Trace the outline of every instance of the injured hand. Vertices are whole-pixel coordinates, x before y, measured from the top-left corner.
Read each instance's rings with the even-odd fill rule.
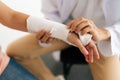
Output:
[[[68,27],[66,25],[56,22],[48,20],[43,18],[39,18],[31,16],[29,16],[27,20],[27,25],[28,31],[33,33],[37,33],[39,30],[44,29],[47,31],[51,31],[51,37],[53,37],[61,40],[71,45],[76,46],[75,44],[70,42],[71,41],[66,40],[68,39],[69,31],[66,27]],[[88,44],[90,42],[92,35],[88,34],[86,34],[82,36],[79,34],[78,33],[78,37],[81,41],[84,46]]]

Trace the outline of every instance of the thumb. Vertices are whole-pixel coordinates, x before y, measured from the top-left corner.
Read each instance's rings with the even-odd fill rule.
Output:
[[[88,55],[89,53],[85,47],[85,45],[84,47],[82,43],[78,38],[76,41],[76,44],[75,44],[84,55]]]

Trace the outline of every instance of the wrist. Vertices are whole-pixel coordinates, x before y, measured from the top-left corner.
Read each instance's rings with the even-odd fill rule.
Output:
[[[104,36],[103,40],[106,40],[107,41],[108,39],[109,41],[111,36],[109,31],[105,29],[104,32]]]

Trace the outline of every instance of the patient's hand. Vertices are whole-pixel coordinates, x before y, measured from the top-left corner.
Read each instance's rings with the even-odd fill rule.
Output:
[[[79,49],[83,54],[84,55],[87,62],[93,62],[93,60],[94,58],[99,59],[99,54],[97,48],[95,44],[92,40],[87,44],[89,45],[83,46],[82,44],[77,35],[77,34],[71,32],[69,36],[68,37],[68,41],[77,46]]]
[[[80,50],[84,55],[88,55],[89,53],[83,45],[79,38],[78,39],[78,35],[76,33],[72,32],[70,32],[68,36],[67,40],[80,49]]]
[[[99,59],[100,58],[97,47],[93,41],[91,40],[88,45],[85,46],[89,53],[89,55],[88,56],[84,56],[86,57],[86,61],[88,61],[93,62],[94,60],[94,58]]]
[[[93,57],[97,58],[98,60],[99,56],[99,55],[95,44],[91,41],[88,45],[84,46],[83,46],[81,42],[78,38],[78,36],[74,33],[70,33],[68,37],[68,41],[75,45],[77,46],[75,47],[78,47],[85,57],[87,62],[93,62]],[[54,40],[55,39],[49,36],[51,35],[50,32],[46,32],[45,30],[40,30],[37,34],[37,39],[41,41],[40,42],[44,43],[48,43]]]

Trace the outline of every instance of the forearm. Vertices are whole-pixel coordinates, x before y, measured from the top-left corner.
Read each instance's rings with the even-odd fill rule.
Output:
[[[26,20],[28,16],[27,14],[22,13],[15,11],[7,6],[3,3],[0,1],[0,23],[1,23],[6,26],[10,28],[11,28],[23,31],[27,31],[26,24]]]
[[[35,16],[30,16],[27,20],[27,27],[29,32],[35,33],[39,32],[39,30],[43,29],[47,31],[50,31],[51,33],[51,37],[53,37],[64,41],[69,43],[67,40],[67,38],[69,31],[66,27],[68,27],[66,25],[52,21],[42,18],[34,17]]]
[[[70,43],[67,39],[69,35],[69,30],[68,30],[66,25],[56,22],[51,21],[43,18],[33,17],[35,16],[30,16],[27,20],[27,25],[28,31],[34,33],[39,32],[39,30],[44,29],[47,31],[51,31],[51,37],[53,37],[61,40],[67,43],[76,46],[74,44]],[[79,37],[82,43],[85,45],[89,42],[87,41],[90,41],[91,37],[91,35],[87,34],[83,36],[79,35]]]

